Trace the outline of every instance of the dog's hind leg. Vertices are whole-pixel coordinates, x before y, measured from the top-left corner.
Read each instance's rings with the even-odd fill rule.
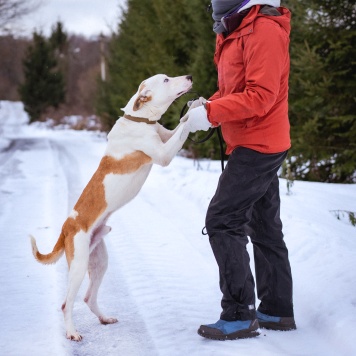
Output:
[[[95,229],[91,238],[90,245],[90,255],[92,252],[96,247],[102,240],[104,236],[108,234],[111,230],[111,227],[105,225],[105,220],[102,224]]]
[[[105,244],[103,240],[101,240],[90,254],[88,270],[90,281],[90,283],[84,300],[87,304],[92,312],[97,316],[102,324],[110,324],[115,323],[118,321],[116,318],[104,316],[100,310],[97,303],[97,299],[98,291],[102,281],[104,275],[107,269],[108,263],[108,255],[107,250]]]
[[[75,249],[73,258],[70,262],[68,281],[68,287],[66,299],[62,306],[66,328],[66,332],[67,338],[72,340],[79,341],[83,338],[76,330],[73,323],[72,316],[74,301],[85,275],[86,271],[88,267],[89,259],[89,248],[90,238],[89,234],[80,231],[74,236],[73,241]]]

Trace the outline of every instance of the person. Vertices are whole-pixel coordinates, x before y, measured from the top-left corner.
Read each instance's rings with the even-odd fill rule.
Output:
[[[203,337],[219,340],[246,338],[257,336],[261,327],[277,330],[296,330],[293,306],[291,269],[286,245],[284,241],[280,216],[280,201],[278,171],[286,157],[291,144],[289,131],[288,100],[290,12],[276,0],[212,0],[212,6],[214,23],[213,30],[217,33],[214,59],[218,73],[218,91],[207,100],[201,98],[193,103],[182,121],[186,121],[185,130],[192,132],[220,126],[227,147],[226,152],[229,156],[226,167],[220,177],[216,192],[211,201],[206,214],[206,230],[219,269],[220,287],[222,294],[220,319],[216,323],[201,325],[198,332]],[[246,247],[249,236],[253,246],[257,294],[260,302],[257,311],[255,305],[255,282],[251,271],[249,255]]]

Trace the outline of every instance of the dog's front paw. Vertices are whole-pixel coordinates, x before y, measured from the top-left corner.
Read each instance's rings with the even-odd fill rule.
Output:
[[[187,121],[189,116],[190,115],[185,114],[180,120],[180,123],[183,123]]]
[[[67,332],[66,335],[67,339],[74,341],[80,341],[82,340],[82,336],[77,332],[72,332],[74,333]]]
[[[100,316],[99,319],[102,325],[103,323],[103,325],[112,324],[118,322],[118,319],[110,317],[108,317]]]

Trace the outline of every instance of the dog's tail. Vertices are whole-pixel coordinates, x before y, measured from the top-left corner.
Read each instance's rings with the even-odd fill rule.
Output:
[[[60,258],[63,255],[65,246],[64,243],[64,235],[62,231],[55,246],[54,247],[52,252],[48,254],[41,254],[38,250],[35,238],[32,236],[30,236],[31,240],[32,250],[32,252],[37,261],[38,261],[43,264],[53,264],[57,262]]]

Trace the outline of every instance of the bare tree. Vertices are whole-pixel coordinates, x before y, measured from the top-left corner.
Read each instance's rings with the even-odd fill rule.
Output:
[[[41,4],[41,0],[0,0],[0,30],[4,30],[8,25],[26,15],[36,10]]]

